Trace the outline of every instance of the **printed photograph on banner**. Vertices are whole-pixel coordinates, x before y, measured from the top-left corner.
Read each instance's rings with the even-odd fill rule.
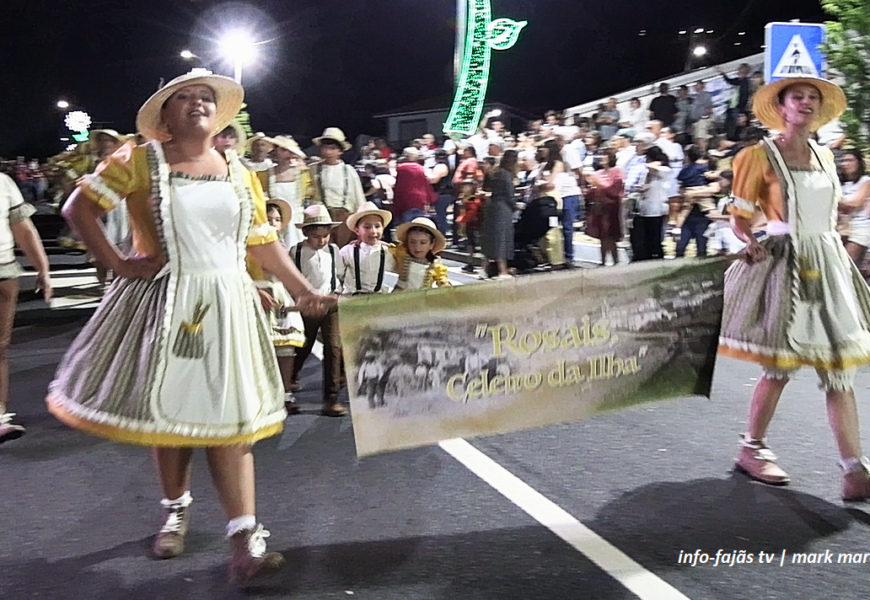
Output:
[[[646,402],[686,396],[709,396],[718,339],[726,261],[717,259],[631,265],[621,269],[618,279],[608,270],[577,271],[489,285],[463,286],[420,292],[359,297],[340,303],[340,322],[358,455],[363,455],[437,443],[445,439],[495,434],[586,418]]]

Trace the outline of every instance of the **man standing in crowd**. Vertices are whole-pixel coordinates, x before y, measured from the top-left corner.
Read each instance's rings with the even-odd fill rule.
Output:
[[[430,213],[436,199],[426,171],[422,164],[423,154],[415,148],[409,147],[403,151],[402,161],[396,167],[397,174],[394,189],[394,200],[393,209],[394,221],[398,225],[408,222],[416,218],[425,216]]]
[[[665,126],[672,126],[677,113],[677,108],[676,99],[669,94],[669,85],[666,83],[661,83],[659,87],[660,95],[654,98],[651,102],[649,107],[650,113],[650,119],[659,121]]]
[[[563,205],[562,212],[562,224],[566,264],[569,269],[574,263],[574,223],[578,220],[582,220],[583,216],[582,192],[578,182],[582,178],[583,161],[576,149],[563,136],[557,136],[556,139],[560,147],[560,157],[564,164],[565,172],[557,176],[556,187],[556,192],[561,196]]]
[[[748,112],[748,106],[751,94],[751,81],[749,78],[750,67],[747,63],[743,63],[738,67],[737,78],[731,78],[720,68],[717,69],[718,73],[722,76],[725,81],[733,87],[732,96],[728,105],[728,109],[726,115],[726,134],[730,140],[738,141],[736,137],[736,130],[739,114]]]
[[[668,157],[670,169],[671,183],[668,193],[669,214],[667,224],[674,224],[682,203],[682,197],[680,193],[679,181],[677,179],[682,169],[685,158],[683,148],[680,144],[675,141],[676,135],[670,127],[663,127],[661,133],[655,144],[661,148]]]
[[[602,142],[607,142],[615,135],[619,128],[620,114],[617,108],[617,99],[612,97],[608,101],[605,110],[600,112],[598,115],[597,121],[602,139]]]

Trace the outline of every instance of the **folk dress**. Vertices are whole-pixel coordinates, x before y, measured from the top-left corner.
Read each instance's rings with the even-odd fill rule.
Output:
[[[723,320],[719,345],[719,354],[760,363],[769,368],[787,371],[810,365],[821,371],[839,371],[870,363],[870,291],[845,250],[835,229],[837,210],[841,192],[832,153],[810,141],[810,146],[819,168],[811,170],[789,169],[775,144],[767,138],[762,143],[744,150],[735,158],[733,197],[728,212],[751,221],[759,208],[768,220],[768,239],[762,242],[770,256],[760,263],[735,262],[726,272]]]
[[[448,269],[438,257],[432,262],[425,259],[417,259],[411,256],[404,245],[400,244],[389,249],[396,262],[395,270],[398,275],[397,283],[393,292],[409,290],[429,289],[451,285],[448,276]]]
[[[267,199],[274,198],[285,200],[292,207],[292,219],[281,235],[282,241],[287,250],[306,239],[301,229],[294,226],[303,222],[304,218],[305,200],[313,195],[313,186],[310,173],[306,170],[295,168],[296,174],[294,181],[286,182],[277,181],[274,166],[266,170],[257,173],[265,193]]]
[[[171,172],[160,143],[153,141],[141,146],[126,145],[78,184],[84,196],[109,211],[126,198],[134,251],[141,255],[163,255],[169,262],[153,280],[115,279],[96,312],[67,351],[49,388],[48,410],[69,426],[117,441],[148,446],[197,447],[249,444],[281,432],[285,414],[283,393],[267,321],[246,265],[246,247],[278,241],[276,231],[267,224],[264,198],[258,182],[231,151],[227,153],[228,177],[195,177]]]

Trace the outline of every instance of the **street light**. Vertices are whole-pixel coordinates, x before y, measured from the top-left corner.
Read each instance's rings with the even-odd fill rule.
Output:
[[[57,101],[56,105],[58,109],[65,110],[69,108],[70,106],[69,102],[63,99],[61,99]]]
[[[195,58],[199,58],[195,54],[188,49],[185,49],[180,52],[180,57],[185,60],[191,60]]]
[[[707,48],[704,46],[696,46],[693,50],[693,54],[696,58],[700,58],[706,55],[707,53]]]
[[[240,30],[230,32],[224,36],[220,43],[221,52],[225,58],[233,62],[234,70],[234,78],[236,82],[241,83],[242,77],[242,69],[244,64],[251,61],[256,55],[255,47],[257,43],[253,41],[248,33]]]

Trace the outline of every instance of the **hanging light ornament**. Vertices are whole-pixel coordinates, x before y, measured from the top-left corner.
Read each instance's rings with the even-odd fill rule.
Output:
[[[490,72],[491,50],[506,50],[515,45],[521,31],[527,25],[527,21],[519,22],[504,18],[492,20],[491,0],[457,0],[457,9],[456,88],[453,105],[443,130],[445,134],[472,135],[477,129],[484,105]]]

